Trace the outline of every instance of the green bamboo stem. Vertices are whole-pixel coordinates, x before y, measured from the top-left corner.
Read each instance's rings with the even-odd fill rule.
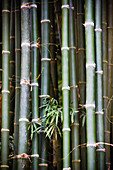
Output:
[[[62,49],[61,47],[62,51],[62,89],[63,111],[63,130],[62,128],[63,134],[63,168],[69,168],[70,166],[70,124],[69,107],[69,74],[69,45],[68,41],[69,37],[69,28],[68,30],[69,24],[69,8],[68,10],[69,5],[69,1],[67,0],[66,1],[62,0]]]
[[[19,0],[15,0],[15,107],[14,124],[14,155],[17,155],[18,153],[18,146],[19,130],[19,121],[20,105],[20,80],[19,82],[21,75],[21,35],[20,31],[21,33],[21,29],[20,12],[20,2]],[[13,161],[13,170],[15,170],[17,166],[17,161],[15,158]]]
[[[14,95],[15,90],[13,89],[15,89],[14,84],[15,86],[14,82],[15,68],[15,20],[14,5],[14,0],[11,0],[11,6],[10,21],[10,71],[9,75],[10,85],[10,100],[9,113],[10,125],[9,123],[10,131],[10,135],[13,135],[14,127],[13,128],[14,120],[14,104],[15,102],[14,103],[15,96],[14,98],[15,93]]]
[[[10,49],[10,41],[9,36],[10,38],[10,31],[9,33],[10,27],[10,12],[9,10],[10,4],[8,0],[4,0],[2,4],[2,70],[3,68],[2,75],[2,117],[1,134],[1,165],[1,169],[5,169],[9,168],[8,164],[9,140],[9,92],[10,94],[9,87],[9,67]]]
[[[30,23],[29,5],[29,1],[27,0],[21,0],[21,49],[22,47],[21,56],[21,78],[20,82],[21,86],[20,105],[19,125],[19,133],[18,150],[18,155],[25,153],[27,154],[27,145],[28,139],[27,141],[28,135],[28,122],[29,104],[29,83],[30,65],[30,26],[29,21]],[[20,158],[18,160],[18,170],[20,170],[23,166],[25,170],[28,166],[28,159]]]
[[[21,29],[20,16],[20,4],[19,0],[16,0],[15,3],[15,110],[14,125],[14,138],[15,154],[19,153],[18,152],[18,136],[19,124],[19,120],[20,104],[20,82],[19,80],[21,76],[21,69],[20,71],[21,63],[21,31],[20,33]]]
[[[36,0],[32,0],[31,3],[30,8],[31,6],[30,10],[30,14],[31,18],[30,17],[31,25],[31,51],[32,49],[31,58],[31,77],[32,93],[32,122],[37,122],[35,121],[39,118],[38,101],[38,80],[35,79],[38,77],[38,65],[39,51],[38,47],[36,45],[38,41],[38,22],[37,11],[37,7]],[[39,153],[38,146],[38,135],[36,131],[33,135],[32,144],[32,155],[34,155],[34,157],[32,159],[32,168],[33,170],[37,170],[39,169],[38,166],[38,157]]]
[[[102,37],[101,20],[102,22],[101,14],[101,10],[102,10],[101,6],[101,2],[100,0],[96,0],[95,3],[95,27],[96,49],[96,126],[97,132],[96,130],[97,138],[97,142],[104,142],[104,126],[103,103],[103,78],[102,73],[103,75],[102,66]],[[100,169],[105,169],[105,152],[104,145],[99,145],[101,146],[97,147],[97,168]],[[101,147],[102,149],[99,148]]]
[[[80,96],[79,104],[80,106],[80,110],[81,116],[85,116],[84,111],[85,113],[85,109],[82,107],[85,103],[86,91],[85,69],[85,53],[84,44],[85,46],[84,41],[85,41],[84,36],[84,29],[83,25],[84,21],[84,10],[83,8],[84,4],[82,0],[78,1],[78,3],[77,18],[78,24],[77,22],[78,30],[78,52],[79,68],[79,83],[78,81]],[[83,125],[83,121],[84,117],[81,117],[80,122],[80,130],[81,144],[86,143],[86,124]],[[86,147],[81,147],[81,169],[87,169],[86,160],[87,156],[86,158]]]
[[[40,95],[41,101],[41,106],[43,103],[43,99],[49,96],[50,92],[49,91],[49,77],[50,73],[49,68],[50,68],[49,53],[49,44],[48,46],[49,40],[49,28],[50,24],[49,15],[49,7],[48,0],[42,0],[41,3],[41,45],[42,43],[41,50],[41,69],[42,73],[41,74],[41,97]],[[47,140],[45,137],[45,134],[43,132],[39,134],[40,142],[40,158],[41,156],[39,167],[40,165],[40,169],[47,170],[48,166],[48,163],[46,162],[47,158]],[[41,111],[40,116],[43,117],[44,115],[45,109],[41,109]],[[41,130],[43,131],[44,129]]]
[[[87,141],[87,169],[90,170],[96,170],[96,137],[95,120],[95,58],[94,41],[94,24],[93,7],[93,1],[91,0],[86,0],[85,3],[85,27],[86,45],[86,123]]]
[[[73,4],[75,2],[72,0],[70,0],[69,20],[69,45],[70,49],[69,53],[70,63],[70,94],[70,108],[71,106],[74,110],[75,111],[74,116],[74,121],[72,123],[72,150],[80,144],[79,137],[79,116],[78,105],[77,92],[77,88],[76,71],[76,56],[75,39],[75,31],[74,14]],[[79,170],[80,168],[80,150],[78,147],[78,149],[73,151],[72,154],[72,169],[76,169]]]
[[[110,143],[110,122],[108,120],[109,120],[111,115],[111,111],[112,101],[110,99],[112,96],[112,70],[113,72],[111,64],[113,63],[113,49],[112,44],[113,46],[112,41],[113,43],[112,39],[113,33],[113,14],[112,16],[113,10],[113,2],[110,0],[108,2],[108,28],[107,26],[108,30],[108,98],[110,100],[108,100],[106,120],[107,119],[107,130],[104,132],[106,133],[105,137],[105,141],[107,141],[107,143]],[[110,158],[111,160],[110,155],[110,146],[106,146],[106,167],[107,169],[110,168],[110,162],[111,164]]]
[[[107,4],[106,0],[102,0],[102,47],[103,63],[103,97],[104,113],[104,125],[105,139],[105,143],[108,143],[108,139],[109,139],[108,135],[110,134],[106,133],[109,131],[108,125],[107,114],[107,110],[106,110],[108,103],[108,58],[107,53],[108,55],[107,50],[107,39],[108,41],[107,33]],[[109,148],[106,144],[105,147],[106,150],[105,155],[105,159],[107,163],[107,158],[109,161],[109,150],[110,146]]]

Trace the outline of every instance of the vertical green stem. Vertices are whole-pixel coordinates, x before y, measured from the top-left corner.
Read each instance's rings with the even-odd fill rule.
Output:
[[[70,63],[70,107],[73,108],[74,112],[74,117],[72,121],[72,136],[71,134],[72,139],[72,150],[73,150],[72,155],[72,169],[80,169],[80,149],[74,150],[73,149],[73,148],[77,147],[80,143],[79,138],[79,116],[78,105],[77,92],[77,88],[76,71],[76,55],[75,38],[75,31],[74,14],[74,7],[73,0],[70,0],[69,20],[69,45],[70,49],[69,53]]]
[[[83,25],[84,21],[84,10],[83,8],[84,4],[82,0],[78,1],[78,3],[77,21],[79,22],[77,22],[78,28],[78,55],[79,65],[78,63],[79,67],[79,81],[78,81],[80,96],[80,102],[79,100],[80,112],[81,116],[80,121],[80,130],[81,144],[86,143],[86,126],[85,122],[83,125],[83,121],[85,118],[85,110],[83,106],[85,103],[86,92],[85,71],[86,71],[85,68],[85,53],[84,44],[85,46],[84,41],[85,39],[84,38],[85,34],[84,36],[84,29]],[[81,169],[87,169],[86,158],[86,148],[85,146],[81,146]]]
[[[62,0],[62,49],[61,47],[62,53],[62,91],[63,109],[63,130],[62,128],[63,134],[63,168],[69,168],[70,166],[70,123],[69,106],[69,89],[70,91],[69,82],[69,41],[68,43],[69,39],[69,22],[69,1],[67,0]]]
[[[2,117],[1,134],[1,147],[2,145],[1,152],[1,161],[2,159],[1,165],[1,169],[7,169],[9,168],[8,164],[8,160],[9,142],[9,92],[10,94],[9,87],[9,67],[10,49],[10,38],[9,40],[10,34],[10,10],[9,12],[10,2],[8,0],[4,0],[2,6],[2,70],[3,68],[2,75]]]
[[[93,8],[94,10],[93,4],[93,0],[86,0],[85,3],[85,27],[86,45],[86,122],[87,140],[87,169],[90,170],[96,170],[96,137],[95,120],[95,57],[94,40],[94,23]]]
[[[49,28],[50,24],[49,15],[49,7],[48,0],[42,0],[41,3],[41,45],[41,73],[42,71],[41,78],[41,96],[40,94],[41,102],[41,106],[43,103],[43,99],[47,97],[49,97],[50,92],[49,91],[49,85],[50,67],[49,48],[49,44],[48,46],[49,40]],[[46,162],[47,158],[47,148],[48,150],[47,140],[43,131],[45,129],[42,129],[42,131],[40,135],[40,156],[41,158],[40,163],[39,165],[41,170],[47,170],[48,166],[48,163]],[[41,119],[44,115],[45,109],[41,109],[41,114],[40,112]]]
[[[21,29],[20,12],[20,0],[15,0],[15,107],[14,124],[14,155],[17,155],[18,153],[18,146],[19,130],[19,121],[20,105],[20,80],[19,82],[21,75]],[[14,159],[13,166],[13,170],[15,170],[17,166],[17,161],[18,160]]]
[[[21,82],[20,80],[21,88],[20,103],[20,107],[19,124],[19,140],[18,151],[18,155],[20,155],[24,153],[27,154],[27,150],[28,132],[28,123],[29,103],[29,83],[30,65],[30,28],[29,21],[30,23],[29,5],[29,1],[27,0],[21,0],[21,46],[22,50],[21,55]],[[18,163],[18,170],[22,169],[23,166],[23,169],[26,169],[28,165],[28,162],[27,164],[28,159],[23,158],[19,158]]]
[[[14,0],[11,0],[11,6],[10,21],[10,71],[9,75],[10,83],[10,99],[9,112],[10,118],[9,116],[10,122],[9,126],[10,128],[10,134],[13,135],[14,127],[13,128],[14,120],[14,105],[15,101],[14,103],[15,97],[14,98],[15,93],[14,95],[15,90],[13,89],[15,89],[14,84],[15,86],[14,82],[15,68],[15,19],[14,4]]]
[[[37,7],[36,0],[32,0],[31,3],[30,7],[31,25],[31,48],[32,52],[31,55],[31,80],[32,96],[32,122],[37,122],[39,117],[38,102],[38,79],[37,81],[38,73],[38,66],[39,50],[37,45],[38,39],[38,22],[37,11]],[[36,131],[33,135],[32,144],[32,157],[33,155],[32,162],[32,169],[34,170],[38,170],[38,158],[39,154],[38,145],[38,135]]]
[[[96,0],[95,3],[95,27],[96,49],[96,124],[97,132],[96,130],[97,138],[97,142],[104,142],[104,123],[103,100],[103,78],[102,73],[103,75],[102,66],[102,38],[101,19],[102,21],[101,14],[101,2],[100,0]],[[104,145],[99,145],[96,150],[97,152],[97,165],[98,169],[105,169],[105,152]]]

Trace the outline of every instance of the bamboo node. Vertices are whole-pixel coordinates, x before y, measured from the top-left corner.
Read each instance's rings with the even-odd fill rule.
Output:
[[[16,155],[16,158],[23,158],[28,159],[29,157],[30,156],[25,153],[23,153],[19,155]]]
[[[71,127],[72,126],[79,126],[81,124],[77,123],[72,123]],[[78,110],[77,112],[79,112]]]
[[[27,42],[23,42],[21,45],[21,47],[26,46],[30,46],[30,43]]]
[[[66,87],[62,87],[62,90],[70,90],[70,87],[68,86]]]
[[[29,3],[26,3],[21,5],[21,9],[24,8],[30,8]]]
[[[9,132],[9,129],[5,129],[3,128],[2,127],[1,132]]]
[[[19,126],[19,123],[14,123],[15,126]]]
[[[10,91],[8,90],[2,90],[2,93],[10,93]]]
[[[41,119],[39,118],[35,118],[37,119],[32,119],[32,122],[37,122]]]
[[[62,46],[61,51],[64,50],[69,50],[69,47],[63,47]]]
[[[88,104],[84,105],[86,108],[91,107],[95,108],[95,104]]]
[[[15,89],[20,89],[22,87],[17,87],[19,86],[15,87]]]
[[[78,84],[86,84],[86,82],[84,81],[79,81]]]
[[[70,49],[76,49],[76,47],[74,46],[70,47],[68,48]]]
[[[39,166],[44,166],[48,167],[48,164],[44,163],[40,163]]]
[[[15,12],[20,12],[20,10],[15,10]]]
[[[0,71],[3,71],[3,69],[0,69]]]
[[[69,128],[63,128],[62,131],[71,131],[71,129]]]
[[[39,84],[37,83],[31,83],[30,86],[39,86]]]
[[[15,38],[15,36],[10,36],[10,40],[11,39]]]
[[[73,10],[74,10],[74,6],[73,6],[71,7],[69,8]]]
[[[10,65],[12,63],[15,63],[15,61],[10,61]]]
[[[0,167],[3,168],[9,168],[9,166],[7,165],[1,165]]]
[[[29,81],[28,81],[23,78],[20,80],[20,84],[22,85],[23,84],[30,84]]]
[[[41,61],[51,61],[51,59],[49,58],[41,58]]]
[[[37,7],[37,5],[35,4],[31,4],[30,7],[38,8]]]
[[[33,43],[35,44],[31,44],[31,48],[34,47],[40,48],[39,47],[37,44],[38,43]]]
[[[72,88],[78,88],[78,85],[74,85],[76,86],[70,86],[70,90]]]
[[[94,26],[94,22],[85,22],[85,24],[83,24],[85,27],[90,26]]]
[[[87,147],[96,147],[97,146],[96,143],[92,143],[92,144],[89,143],[88,142]]]
[[[2,45],[2,42],[0,42],[0,45]]]
[[[80,160],[72,160],[72,163],[80,163],[82,161]]]
[[[78,17],[80,15],[84,15],[84,13],[77,13]]]
[[[31,157],[33,158],[37,157],[35,158],[39,158],[39,154],[32,154]]]
[[[109,29],[113,29],[113,27],[106,27]]]
[[[69,10],[69,5],[62,5],[61,8],[68,8]]]
[[[10,54],[10,51],[8,51],[2,50],[2,54],[7,53],[5,54]]]
[[[95,63],[87,63],[86,66],[86,68],[90,67],[94,67],[95,69],[96,65]]]
[[[15,53],[17,51],[21,51],[21,49],[15,49]]]
[[[50,23],[51,21],[49,19],[45,19],[40,21],[41,23],[48,22]]]
[[[104,148],[100,148],[102,149],[96,149],[96,151],[100,151],[105,152],[107,150]]]
[[[13,111],[9,111],[10,114],[14,114],[14,112]]]
[[[63,168],[63,170],[71,170],[70,166],[69,168]]]
[[[100,28],[96,28],[95,31],[103,32],[102,31],[102,29]]]
[[[10,11],[8,10],[2,10],[2,12],[9,12],[10,14]]]
[[[44,97],[42,98],[49,97],[51,96],[49,95],[39,95],[40,98]]]
[[[105,133],[109,133],[110,134],[112,132],[108,131],[104,131]]]
[[[103,70],[99,70],[101,71],[95,71],[96,74],[103,74]]]
[[[101,111],[97,111],[96,113],[95,111],[95,114],[99,114],[103,115],[105,113]]]
[[[26,118],[21,118],[20,117],[19,122],[26,121],[24,122],[28,122],[30,121]]]
[[[78,51],[85,51],[85,48],[79,48]]]

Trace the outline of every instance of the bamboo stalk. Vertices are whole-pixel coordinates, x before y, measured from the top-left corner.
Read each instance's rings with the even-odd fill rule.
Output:
[[[21,46],[22,50],[21,55],[21,78],[20,82],[21,86],[20,105],[19,125],[19,134],[18,151],[18,155],[20,155],[24,153],[27,154],[27,149],[28,127],[28,123],[29,103],[29,83],[30,65],[30,29],[29,24],[30,20],[29,9],[29,1],[25,0],[21,0]],[[28,159],[20,158],[19,157],[18,164],[18,170],[20,170],[23,166],[24,168],[24,169],[28,167]]]
[[[95,57],[94,40],[94,24],[93,7],[93,1],[91,0],[86,0],[85,3],[85,30],[86,42],[85,40],[86,46],[86,123],[87,141],[87,168],[88,170],[93,169],[91,170],[96,170],[96,137],[95,120]]]
[[[108,28],[107,26],[108,30],[108,97],[109,101],[108,102],[106,119],[108,119],[107,122],[107,131],[104,133],[106,133],[105,138],[105,142],[106,140],[109,144],[110,142],[110,122],[108,121],[110,118],[112,111],[111,113],[112,109],[111,111],[112,105],[112,100],[109,99],[112,97],[112,73],[113,69],[112,71],[113,57],[113,49],[112,44],[113,46],[112,41],[113,43],[112,39],[113,33],[113,18],[112,14],[113,10],[113,2],[110,0],[108,2]],[[111,160],[110,155],[110,148],[109,146],[107,147],[106,145],[106,167],[107,169],[110,168],[111,161],[110,158]]]
[[[21,75],[21,29],[20,12],[20,2],[19,0],[15,0],[15,107],[14,124],[14,155],[17,155],[18,153],[18,146],[19,130],[19,121],[20,105],[20,80],[19,82]],[[13,169],[15,170],[17,166],[17,161],[18,160],[14,159],[13,164]]]
[[[72,123],[72,136],[71,134],[72,140],[72,151],[73,149],[73,148],[78,146],[80,144],[79,137],[79,116],[78,105],[77,92],[77,88],[76,71],[76,56],[75,39],[75,31],[74,14],[74,1],[72,0],[70,0],[69,5],[70,3],[69,18],[69,45],[70,49],[69,53],[70,63],[70,94],[70,107],[72,107],[73,108],[75,113],[74,114],[74,121]],[[73,151],[72,154],[72,169],[80,169],[80,150],[78,147],[78,149]]]
[[[86,73],[85,66],[85,46],[84,48],[85,42],[84,42],[85,40],[84,29],[83,25],[84,21],[84,10],[83,8],[84,4],[82,0],[80,0],[79,2],[78,0],[78,5],[77,18],[78,24],[77,22],[78,28],[78,55],[79,65],[78,63],[79,71],[79,81],[78,81],[80,96],[79,105],[81,117],[80,120],[80,130],[81,144],[86,143],[86,126],[85,122],[83,125],[83,121],[85,116],[85,109],[82,107],[85,103],[86,92],[85,71]],[[81,169],[87,169],[86,158],[87,158],[86,155],[86,147],[81,147]]]
[[[37,120],[39,118],[38,101],[38,80],[35,79],[38,77],[38,65],[39,51],[38,47],[36,45],[38,42],[38,24],[37,7],[36,0],[32,0],[31,3],[30,15],[31,17],[30,22],[31,20],[31,51],[32,49],[31,58],[31,77],[32,93],[32,121]],[[33,135],[32,144],[32,155],[39,155],[38,142],[38,135],[36,131]],[[32,158],[32,168],[33,170],[37,170],[39,169],[38,166],[38,158],[37,156]]]
[[[103,106],[103,82],[102,60],[102,37],[101,20],[102,22],[101,13],[102,9],[101,6],[101,2],[100,0],[96,0],[95,3],[95,26],[96,48],[96,118],[97,138],[97,142],[104,142],[104,123]],[[102,150],[99,149],[101,148],[99,147],[104,148],[104,145],[100,145],[98,148],[97,146],[97,168],[100,169],[105,169],[105,153],[104,149]]]
[[[15,97],[14,98],[15,93],[14,86],[15,84],[14,83],[15,67],[15,20],[14,5],[14,0],[11,0],[11,6],[10,21],[10,71],[9,75],[10,85],[10,101],[9,112],[10,126],[9,124],[10,130],[10,134],[13,135],[14,129],[13,125],[14,123],[14,105],[15,101],[14,103]]]
[[[63,109],[63,130],[62,128],[63,134],[63,168],[69,168],[70,166],[70,133],[70,124],[69,107],[69,74],[69,45],[68,41],[69,37],[69,22],[68,24],[69,20],[69,1],[67,0],[66,1],[62,0],[62,49],[61,47],[62,53],[62,91]]]
[[[43,103],[43,99],[49,96],[50,92],[49,91],[49,78],[50,72],[49,67],[50,69],[49,48],[49,44],[48,46],[49,40],[49,27],[50,23],[49,16],[49,7],[48,0],[42,0],[41,3],[41,45],[41,68],[42,72],[41,77],[41,106]],[[43,132],[39,135],[40,143],[40,156],[41,158],[39,166],[40,166],[40,169],[46,170],[48,167],[48,163],[46,162],[47,158],[47,140],[45,137],[45,134]],[[40,112],[41,119],[44,115],[45,109],[41,109],[41,114]],[[44,130],[43,128],[42,130]]]
[[[10,10],[9,12],[10,2],[8,0],[4,0],[2,4],[2,70],[3,68],[2,75],[2,117],[1,134],[1,165],[1,169],[4,169],[9,168],[8,163],[9,141],[9,92],[10,94],[9,87],[9,67],[10,49],[10,42],[9,38],[10,34],[9,29],[10,31]]]

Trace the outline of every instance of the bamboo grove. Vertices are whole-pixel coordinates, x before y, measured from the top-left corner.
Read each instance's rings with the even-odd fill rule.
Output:
[[[62,170],[96,170],[113,169],[113,101],[113,73],[113,0],[33,0],[0,0],[0,129],[0,166],[2,170],[8,169],[19,170],[23,169],[42,170],[53,169]]]

